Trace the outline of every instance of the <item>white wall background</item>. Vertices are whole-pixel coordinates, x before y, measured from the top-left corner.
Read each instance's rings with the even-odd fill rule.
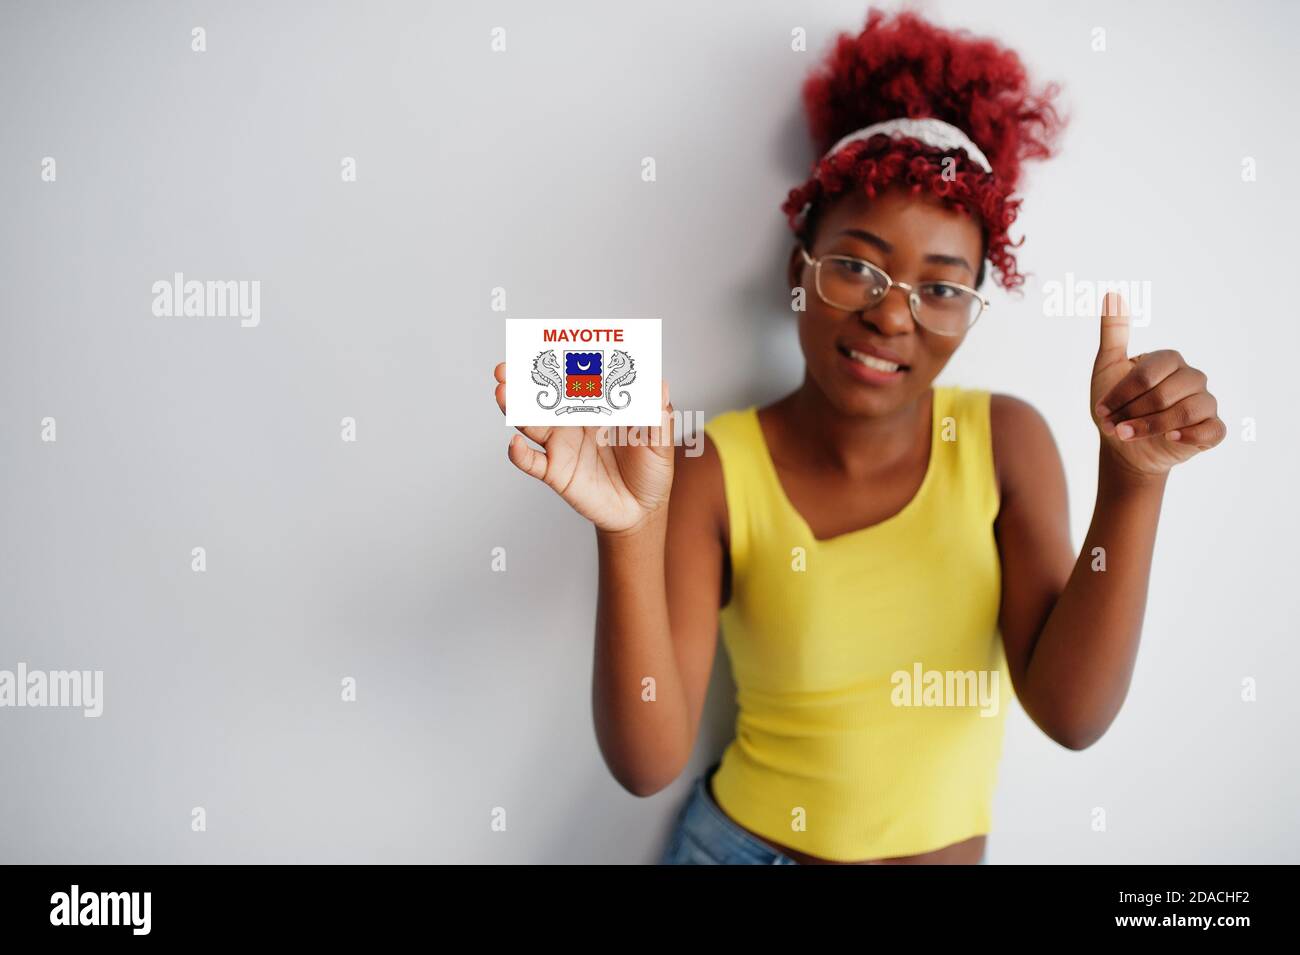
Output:
[[[589,717],[595,553],[590,528],[509,465],[489,372],[505,341],[490,290],[505,286],[511,317],[661,317],[675,403],[712,414],[791,389],[802,367],[781,285],[789,239],[778,206],[811,161],[799,103],[799,83],[837,31],[861,28],[863,2],[737,3],[6,3],[0,29],[0,668],[103,668],[106,712],[96,721],[67,710],[0,709],[0,860],[13,862],[326,861],[638,862],[651,860],[689,779],[645,802],[624,794],[602,766]],[[1036,274],[1022,300],[1001,294],[941,380],[1024,396],[1051,422],[1067,466],[1076,544],[1091,517],[1097,441],[1085,407],[1096,320],[1045,317],[1041,284],[1066,277],[1152,282],[1151,324],[1134,332],[1135,352],[1174,346],[1207,372],[1232,435],[1221,447],[1177,471],[1169,484],[1138,668],[1125,709],[1105,739],[1081,755],[1056,748],[1017,709],[1009,721],[991,862],[1300,862],[1297,670],[1295,359],[1296,90],[1300,16],[1293,4],[1023,4],[923,4],[937,21],[992,34],[1018,49],[1039,77],[1063,80],[1073,121],[1062,158],[1029,173],[1021,266]],[[262,322],[153,318],[151,283],[178,270],[193,278],[261,280]],[[730,678],[721,655],[695,768],[711,761],[730,735]],[[358,702],[339,702],[341,677],[358,679]],[[341,157],[357,157],[358,182],[340,182]],[[193,546],[208,548],[208,573],[190,572]],[[357,418],[359,441],[340,442],[342,416]],[[810,52],[790,51],[792,28],[807,28]],[[659,181],[640,181],[641,157],[656,157]],[[44,416],[57,417],[58,443],[39,440]],[[494,806],[508,809],[508,832],[489,831]],[[494,26],[507,28],[507,53],[489,52]],[[507,548],[507,573],[491,573],[490,550]],[[208,831],[190,832],[193,806],[208,810]],[[207,53],[191,52],[191,28],[207,29]],[[1245,677],[1258,679],[1259,702],[1240,701]],[[56,157],[57,182],[40,180],[44,156]],[[1257,159],[1258,182],[1240,180],[1245,156]],[[1108,831],[1091,831],[1093,807],[1106,809]],[[1092,52],[1093,28],[1106,29],[1107,51]],[[1257,421],[1258,440],[1241,440],[1244,418]]]

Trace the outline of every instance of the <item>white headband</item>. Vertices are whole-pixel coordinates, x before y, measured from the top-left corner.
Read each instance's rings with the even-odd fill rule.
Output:
[[[842,138],[829,149],[823,158],[831,156],[850,143],[867,139],[878,134],[885,134],[895,138],[908,137],[916,139],[930,146],[944,150],[961,149],[967,156],[987,173],[992,173],[992,168],[986,156],[972,140],[958,128],[944,121],[932,118],[917,119],[899,118],[870,125]]]

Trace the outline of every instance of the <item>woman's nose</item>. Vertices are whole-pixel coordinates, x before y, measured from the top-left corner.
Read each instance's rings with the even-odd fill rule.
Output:
[[[858,317],[864,323],[875,327],[881,333],[887,335],[902,334],[912,329],[914,321],[909,304],[909,291],[894,285],[876,307],[858,312]]]

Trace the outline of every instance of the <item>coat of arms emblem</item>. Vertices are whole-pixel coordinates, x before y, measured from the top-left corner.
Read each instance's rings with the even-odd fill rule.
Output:
[[[622,388],[635,382],[635,362],[627,352],[615,349],[607,354],[602,350],[564,350],[563,368],[555,350],[547,350],[538,354],[533,363],[532,380],[545,389],[537,394],[538,406],[558,415],[577,412],[608,414],[627,407],[631,401],[631,394]],[[554,399],[546,400],[554,390]]]

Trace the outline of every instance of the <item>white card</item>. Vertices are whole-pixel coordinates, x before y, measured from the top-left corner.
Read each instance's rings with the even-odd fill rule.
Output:
[[[656,426],[661,424],[661,322],[657,319],[601,320],[564,320],[506,319],[507,390],[505,394],[508,426]]]

